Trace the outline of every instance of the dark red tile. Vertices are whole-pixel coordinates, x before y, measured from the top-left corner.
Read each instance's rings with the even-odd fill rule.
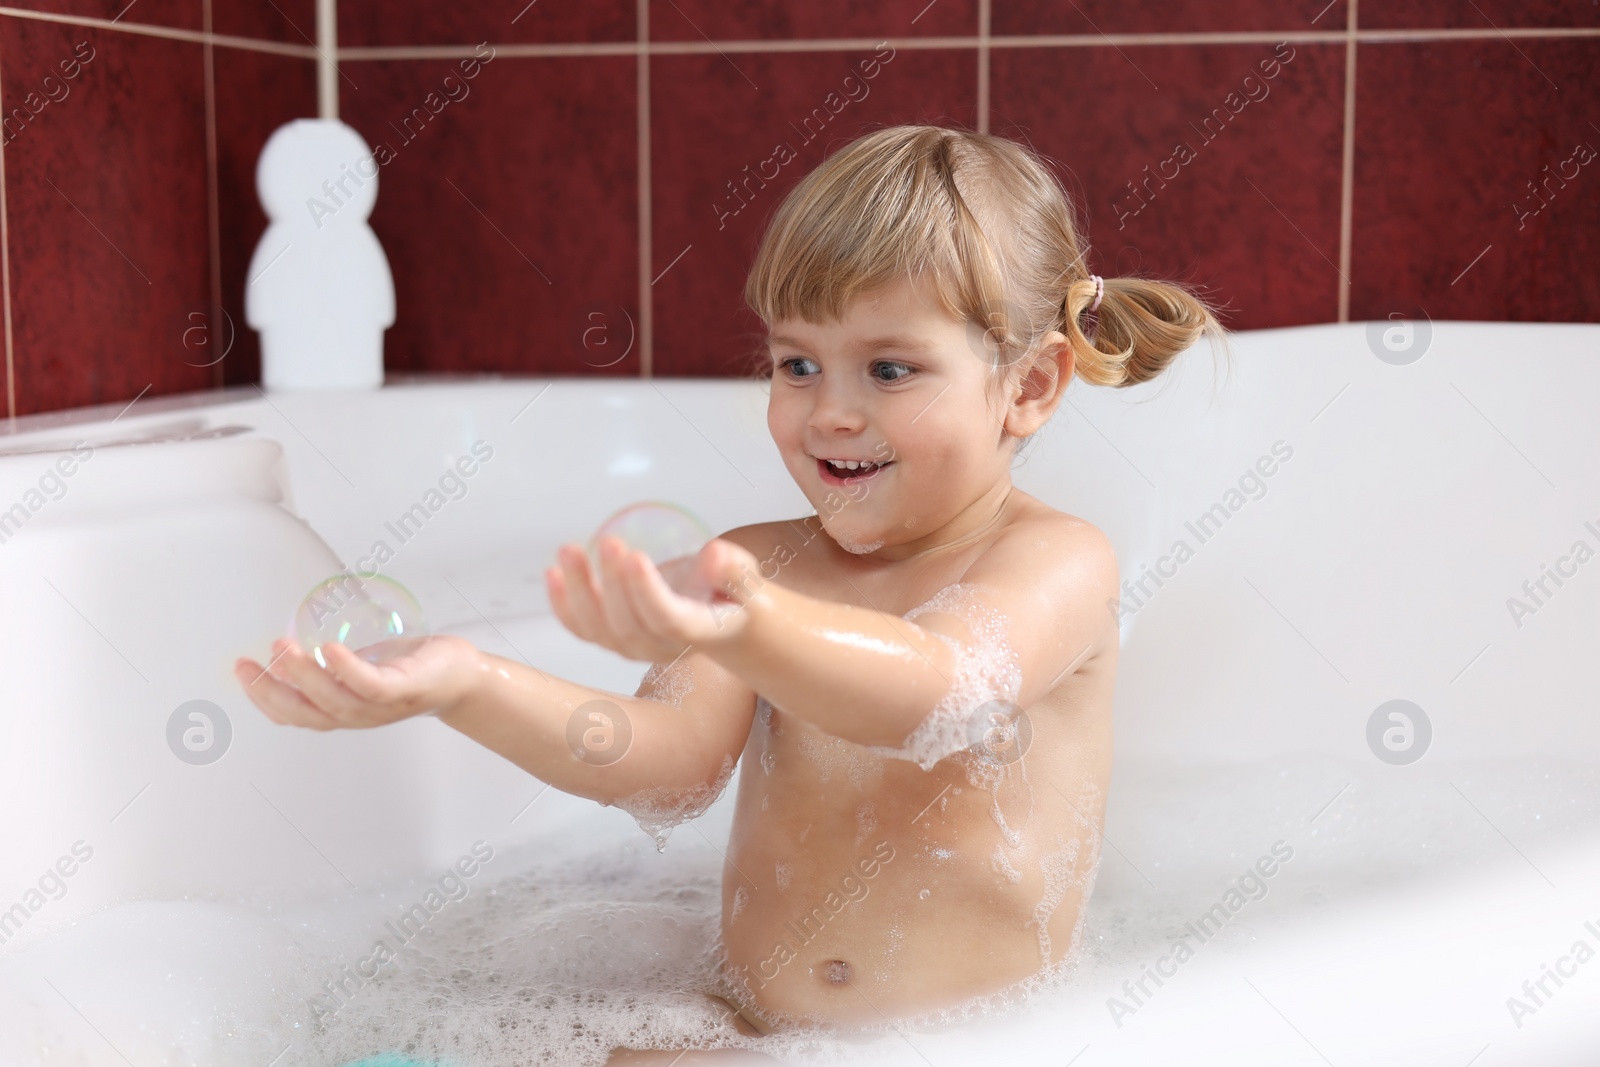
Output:
[[[210,305],[203,55],[200,44],[16,18],[0,18],[0,55],[8,107],[38,86],[81,41],[94,50],[62,100],[44,106],[25,126],[8,127],[5,155],[18,414],[130,399],[149,386],[150,396],[210,387],[212,371],[191,365],[182,341],[192,313],[205,313]]]
[[[315,0],[212,0],[213,33],[306,46],[314,45],[317,33],[315,9]]]
[[[635,0],[495,0],[493,4],[409,3],[397,5],[389,0],[341,0],[338,6],[339,34],[341,47],[444,45],[448,44],[602,42],[637,40]]]
[[[202,0],[93,0],[15,0],[5,5],[23,10],[196,30],[201,30],[203,25]]]
[[[259,382],[259,339],[245,321],[244,306],[249,261],[266,226],[255,185],[256,165],[265,141],[279,126],[295,118],[314,118],[317,114],[316,66],[314,61],[241,50],[219,49],[215,66],[220,255],[224,315],[212,330],[190,334],[193,362],[221,361],[226,385]]]
[[[1553,28],[1590,27],[1600,25],[1600,4],[1593,0],[1477,0],[1469,5],[1453,0],[1387,0],[1381,4],[1367,3],[1358,10],[1362,29],[1436,29]]]
[[[971,126],[975,118],[976,54],[969,50],[890,50],[736,55],[729,61],[715,54],[652,57],[652,121],[654,372],[663,375],[743,375],[763,325],[742,303],[743,283],[765,224],[786,192],[829,154],[874,127],[917,122]],[[772,157],[781,144],[795,154],[763,188],[751,184],[748,204],[730,194],[729,184]],[[862,79],[859,64],[883,54],[872,79]],[[804,122],[818,108],[829,121]],[[842,104],[833,115],[829,99]]]
[[[373,226],[386,250],[396,284],[398,319],[385,340],[388,371],[494,372],[528,374],[639,373],[638,344],[620,361],[610,355],[626,347],[583,346],[587,312],[603,308],[615,337],[639,322],[638,279],[636,74],[634,57],[511,58],[499,55],[463,83],[456,62],[392,61],[350,64],[362,90],[346,95],[342,117],[366,137],[383,164]],[[445,78],[459,98],[429,117],[427,100],[444,101]],[[417,109],[428,120],[407,122]]]
[[[993,0],[990,31],[996,36],[1057,34],[1082,35],[1142,33],[1207,33],[1261,31],[1344,31],[1347,17],[1345,0],[1190,0],[1163,0],[1159,2],[1127,3],[1122,0],[1075,0],[1071,4],[1053,0]]]
[[[1134,274],[1193,285],[1214,304],[1225,305],[1224,324],[1237,330],[1336,320],[1337,316],[1344,65],[1343,45],[1230,45],[1008,50],[994,54],[992,131],[1026,141],[1058,162],[1066,185],[1086,208],[1090,269],[1107,277]],[[1076,84],[1097,85],[1102,106],[1086,106]]]
[[[812,0],[800,4],[787,0],[741,0],[735,4],[723,0],[651,0],[651,39],[663,41],[802,40],[838,38],[936,36],[974,37],[978,31],[977,1],[973,0]]]
[[[1503,40],[1497,39],[1365,44],[1358,51],[1351,319],[1377,321],[1396,311],[1412,315],[1419,306],[1433,319],[1600,321],[1600,185],[1600,79],[1600,40],[1575,38]]]

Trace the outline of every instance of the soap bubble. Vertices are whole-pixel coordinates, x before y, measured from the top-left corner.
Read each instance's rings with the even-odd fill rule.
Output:
[[[709,528],[688,510],[664,501],[643,501],[619,510],[602,523],[588,543],[590,554],[598,558],[599,539],[606,535],[619,537],[632,549],[641,550],[657,565],[669,560],[696,554],[712,537]]]
[[[337,642],[357,651],[365,659],[376,664],[405,654],[427,633],[419,601],[401,584],[384,576],[361,577],[345,572],[320,582],[301,603],[291,623],[292,637],[324,668],[328,667],[321,650],[324,644]]]

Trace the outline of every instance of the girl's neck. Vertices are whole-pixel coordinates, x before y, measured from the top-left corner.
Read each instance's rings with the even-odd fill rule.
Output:
[[[916,562],[959,551],[984,539],[1005,522],[1013,506],[1021,502],[1019,497],[1014,495],[1011,481],[1007,476],[964,508],[941,527],[911,541],[885,546],[864,558],[884,563]]]

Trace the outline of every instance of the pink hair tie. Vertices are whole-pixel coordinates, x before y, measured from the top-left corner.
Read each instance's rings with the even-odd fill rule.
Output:
[[[1101,304],[1104,293],[1104,285],[1102,277],[1098,275],[1090,275],[1096,286],[1096,295],[1092,304],[1087,310],[1091,313],[1095,313]]]

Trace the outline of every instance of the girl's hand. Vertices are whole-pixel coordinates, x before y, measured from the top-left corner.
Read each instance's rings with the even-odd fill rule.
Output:
[[[599,539],[600,568],[592,567],[584,549],[570,542],[558,549],[558,565],[545,570],[551,605],[562,622],[573,634],[634,660],[658,663],[677,659],[689,644],[712,648],[737,638],[748,620],[742,603],[763,583],[755,556],[740,546],[720,538],[711,540],[698,554],[668,561],[658,568],[643,551],[630,550],[621,539],[607,534]]]
[[[440,635],[420,639],[401,656],[374,665],[345,646],[337,643],[321,646],[328,668],[322,668],[298,644],[281,638],[273,644],[273,659],[266,668],[245,657],[235,661],[234,673],[252,702],[275,722],[321,729],[376,727],[427,712],[447,710],[468,693],[478,672],[478,651],[470,642],[456,636]]]

